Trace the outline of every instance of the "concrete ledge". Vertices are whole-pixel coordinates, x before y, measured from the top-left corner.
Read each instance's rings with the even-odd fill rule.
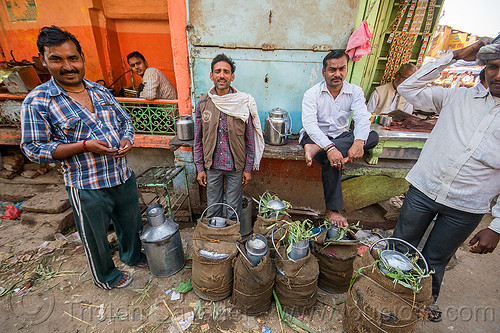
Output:
[[[415,160],[387,159],[379,159],[378,164],[372,165],[368,164],[365,160],[361,159],[353,163],[348,163],[343,171],[343,175],[348,176],[387,176],[395,178],[404,178],[415,162]],[[297,140],[289,140],[286,145],[278,146],[274,146],[266,144],[263,156],[266,159],[272,159],[292,161],[304,161],[304,171],[308,170],[305,164],[304,150]],[[319,165],[316,161],[314,164]]]
[[[140,134],[136,134],[134,140],[135,142],[133,147],[153,148],[168,149],[170,148],[169,142],[175,137],[172,135],[160,135]]]

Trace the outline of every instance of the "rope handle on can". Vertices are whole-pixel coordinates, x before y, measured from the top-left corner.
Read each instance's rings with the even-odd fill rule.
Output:
[[[199,220],[201,221],[203,218],[206,211],[210,208],[217,205],[224,205],[232,209],[236,216],[237,222],[240,223],[238,214],[237,213],[235,209],[228,204],[224,203],[215,203],[209,206],[203,211]]]
[[[292,119],[289,113],[287,113],[287,116],[290,121],[290,125],[289,130],[287,133],[283,134],[280,133],[274,126],[271,120],[269,118],[269,123],[272,129],[281,137],[286,137],[292,134],[292,128],[293,124],[292,123]]]
[[[419,250],[408,242],[402,239],[391,237],[387,237],[389,238],[383,238],[377,241],[370,246],[369,251],[370,252],[372,251],[375,245],[382,241],[385,241],[392,240],[400,242],[408,246],[417,252],[420,257],[423,261],[425,265],[427,275],[429,273],[429,269],[428,264],[425,258]]]

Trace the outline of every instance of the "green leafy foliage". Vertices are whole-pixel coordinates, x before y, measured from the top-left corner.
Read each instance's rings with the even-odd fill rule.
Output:
[[[359,221],[354,225],[348,225],[347,227],[337,228],[338,232],[337,236],[333,239],[329,239],[326,243],[330,243],[334,241],[337,241],[345,239],[345,238],[350,232],[354,233],[362,228],[359,227]],[[321,226],[325,228],[328,230],[333,227],[334,227],[332,223],[327,219],[325,219],[323,225]]]
[[[398,268],[389,267],[383,260],[379,259],[375,260],[371,265],[359,268],[353,276],[350,282],[350,289],[360,273],[365,269],[371,267],[373,271],[382,267],[386,272],[382,271],[382,274],[393,280],[393,282],[401,285],[414,291],[414,293],[419,293],[422,288],[421,283],[423,279],[428,277],[435,272],[433,270],[427,273],[417,264],[419,258],[418,255],[413,255],[409,253],[403,254],[409,259],[412,264],[412,269],[408,271],[403,271]],[[381,249],[378,249],[378,257],[380,258]]]
[[[283,214],[290,215],[285,211],[292,207],[290,203],[284,200],[280,200],[278,196],[267,192],[259,200],[252,198],[257,204],[260,204],[260,214],[263,218],[268,219],[274,217],[277,219],[278,216]],[[273,200],[277,200],[282,202],[284,204],[284,208],[278,211],[277,211],[272,208],[268,206],[268,203]]]
[[[311,220],[307,219],[302,221],[298,220],[290,222],[291,221],[285,221],[285,226],[287,230],[287,237],[289,245],[287,249],[287,253],[290,253],[292,245],[297,243],[301,241],[309,240],[316,235],[313,232],[313,224]]]

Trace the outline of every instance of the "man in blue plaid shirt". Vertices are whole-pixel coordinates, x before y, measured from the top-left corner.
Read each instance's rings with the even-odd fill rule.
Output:
[[[112,220],[118,238],[120,259],[128,265],[143,267],[147,267],[146,257],[140,252],[141,244],[138,235],[142,222],[138,199],[138,194],[135,176],[127,164],[126,157],[133,145],[134,131],[130,118],[107,89],[100,85],[85,79],[85,59],[78,41],[72,34],[57,27],[43,27],[37,41],[41,62],[48,70],[52,76],[51,80],[35,88],[24,100],[21,111],[22,136],[21,149],[28,158],[37,163],[46,164],[58,161],[62,163],[65,183],[73,210],[77,229],[81,237],[94,283],[103,289],[122,288],[127,286],[132,282],[132,277],[118,270],[114,264],[107,239],[107,231]]]

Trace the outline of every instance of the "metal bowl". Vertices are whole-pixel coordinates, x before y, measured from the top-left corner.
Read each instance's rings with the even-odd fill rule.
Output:
[[[224,218],[220,217],[213,217],[209,219],[208,224],[210,227],[217,228],[222,228],[227,226],[226,220]]]
[[[412,271],[413,265],[409,258],[402,253],[394,250],[385,250],[380,253],[380,258],[383,262],[386,268],[390,270],[399,269],[403,271]]]
[[[284,209],[286,207],[284,203],[282,201],[278,200],[272,200],[267,203],[267,207],[276,211],[280,211]]]

